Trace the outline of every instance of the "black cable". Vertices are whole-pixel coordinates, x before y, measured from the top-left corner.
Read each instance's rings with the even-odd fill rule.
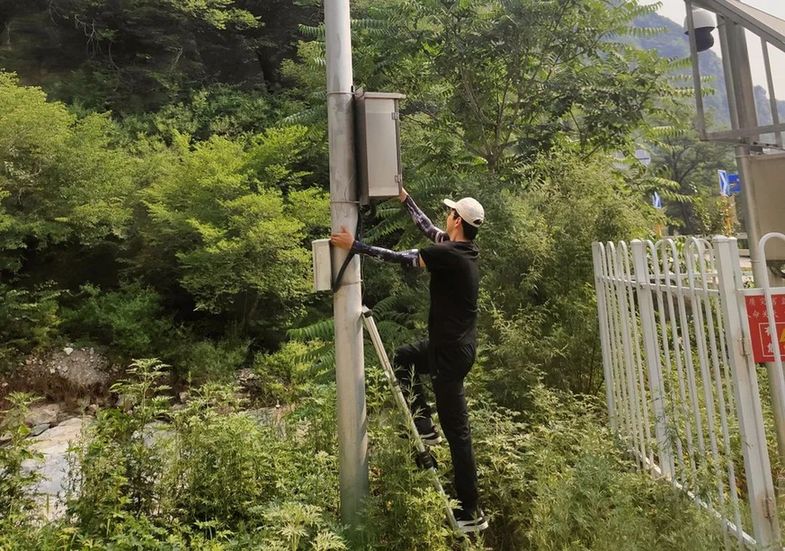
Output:
[[[335,294],[339,287],[346,269],[355,254],[354,252],[350,250],[343,263],[335,279],[332,284],[332,290]],[[362,234],[362,212],[358,211],[357,223],[355,233],[355,240],[361,240]],[[361,268],[361,274],[362,272],[362,266]]]

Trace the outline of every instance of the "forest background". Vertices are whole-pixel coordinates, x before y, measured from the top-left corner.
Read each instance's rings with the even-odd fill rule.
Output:
[[[401,119],[405,186],[437,223],[441,197],[475,196],[488,214],[478,240],[482,256],[478,360],[468,382],[484,505],[492,527],[477,540],[457,542],[444,525],[440,502],[420,473],[401,458],[409,454],[370,346],[366,360],[371,443],[371,494],[361,529],[339,525],[330,295],[311,293],[310,242],[329,233],[329,211],[322,8],[310,0],[0,0],[0,397],[5,405],[4,430],[13,437],[0,458],[0,548],[423,549],[711,549],[717,545],[718,527],[673,491],[638,474],[606,430],[590,251],[592,241],[650,237],[659,227],[690,234],[721,233],[727,208],[715,193],[716,168],[730,168],[729,150],[698,141],[689,125],[692,115],[688,63],[678,54],[660,55],[651,41],[684,47],[650,7],[631,0],[353,1],[354,78],[358,89],[404,92]],[[110,392],[124,403],[103,403],[82,442],[74,447],[65,516],[42,523],[32,489],[36,478],[21,466],[32,455],[23,418],[32,393],[59,400],[72,391],[49,380],[30,382],[26,360],[66,346],[100,349],[116,367]],[[378,263],[364,264],[364,302],[374,309],[389,350],[424,333],[427,314],[427,276]],[[393,249],[417,247],[422,241],[395,199],[364,210],[364,240]],[[278,405],[288,412],[273,424],[250,413]],[[235,384],[240,370],[254,374],[253,390],[238,395]],[[165,437],[149,438],[154,422],[166,422]],[[653,154],[649,167],[634,159],[640,147]],[[666,200],[665,210],[650,206],[654,190]],[[449,480],[449,460],[441,449],[443,475]]]

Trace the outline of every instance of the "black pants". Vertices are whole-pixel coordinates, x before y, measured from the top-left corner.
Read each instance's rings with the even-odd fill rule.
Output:
[[[441,426],[449,444],[454,472],[457,497],[465,510],[472,511],[476,508],[478,500],[476,465],[473,451],[467,406],[465,398],[463,381],[475,359],[475,345],[432,345],[426,340],[397,348],[394,359],[395,372],[415,415],[430,417],[432,412],[425,398],[420,375],[430,374]]]

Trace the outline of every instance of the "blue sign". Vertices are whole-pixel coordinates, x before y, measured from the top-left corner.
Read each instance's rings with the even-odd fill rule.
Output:
[[[662,200],[659,194],[656,191],[652,193],[652,206],[655,208],[659,209],[663,208]]]
[[[739,177],[737,173],[729,172],[722,170],[718,170],[719,183],[721,196],[728,196],[740,193],[741,189],[741,185]]]

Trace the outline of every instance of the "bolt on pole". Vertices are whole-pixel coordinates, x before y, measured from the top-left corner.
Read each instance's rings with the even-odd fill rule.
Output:
[[[339,447],[339,467],[341,510],[342,521],[351,526],[357,526],[364,499],[368,496],[368,470],[366,412],[362,324],[361,320],[362,306],[359,258],[355,256],[347,267],[333,300],[334,315],[337,400],[337,427]],[[329,160],[332,231],[339,231],[342,225],[352,232],[357,226],[359,211],[355,166],[350,13],[349,0],[325,0],[325,23]],[[342,266],[347,252],[334,247],[332,262],[333,267]]]

